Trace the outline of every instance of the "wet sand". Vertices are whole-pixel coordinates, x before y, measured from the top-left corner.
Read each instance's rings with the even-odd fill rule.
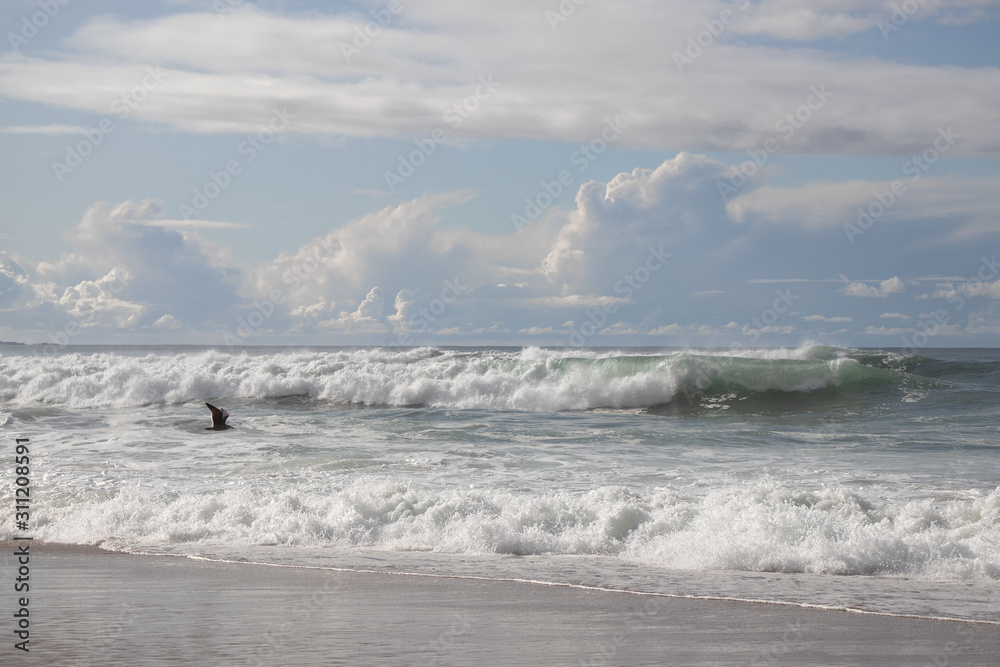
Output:
[[[668,598],[511,582],[297,569],[113,553],[94,548],[31,544],[30,653],[15,650],[12,618],[17,596],[13,591],[15,557],[0,557],[4,618],[0,659],[3,664],[86,665],[906,665],[996,665],[1000,654],[1000,626],[861,614],[752,603]],[[13,545],[4,543],[4,553],[11,554]]]

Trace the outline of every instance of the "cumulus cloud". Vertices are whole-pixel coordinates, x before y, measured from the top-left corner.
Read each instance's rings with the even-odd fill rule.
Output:
[[[580,187],[576,199],[576,206],[557,235],[554,246],[542,263],[542,274],[564,295],[573,291],[606,295],[629,294],[629,298],[650,293],[638,287],[635,273],[669,270],[678,261],[663,256],[682,245],[693,251],[708,244],[717,246],[735,233],[715,186],[716,180],[729,166],[704,156],[681,153],[654,169],[639,169],[617,175],[606,184],[591,181]]]
[[[158,227],[155,223],[162,218],[162,204],[146,199],[142,202],[128,201],[113,206],[102,202],[88,209],[78,224],[63,236],[69,248],[57,258],[40,261],[15,275],[20,287],[14,315],[26,329],[58,331],[69,321],[82,330],[135,330],[151,326],[176,330],[180,324],[195,325],[224,321],[238,302],[239,271],[234,266],[219,265],[219,258],[225,255],[196,236]],[[0,267],[0,286],[7,271]]]
[[[68,315],[79,321],[83,321],[86,326],[112,326],[118,328],[129,328],[137,326],[145,312],[145,306],[120,299],[115,295],[124,289],[130,278],[127,270],[115,266],[109,273],[95,281],[85,280],[73,286],[67,287],[56,303],[63,307]]]
[[[14,301],[22,294],[23,286],[27,281],[27,275],[24,269],[15,261],[4,253],[0,252],[0,306]]]
[[[967,283],[962,286],[962,292],[967,295],[972,296],[984,296],[993,299],[1000,299],[1000,280],[993,282],[975,282]]]
[[[541,224],[533,225],[522,233],[488,237],[463,227],[441,225],[442,212],[466,203],[472,195],[466,192],[447,192],[422,197],[385,208],[333,228],[329,232],[248,271],[243,293],[247,298],[265,299],[277,293],[294,324],[303,333],[320,324],[331,331],[360,332],[362,323],[370,333],[391,331],[397,333],[439,331],[443,328],[469,325],[461,319],[467,308],[477,308],[475,326],[482,328],[483,317],[494,318],[498,312],[522,312],[540,304],[531,302],[545,285],[538,268],[550,246],[557,227]],[[376,287],[382,312],[377,316],[369,309]],[[392,298],[391,309],[382,305]]]
[[[905,292],[908,284],[898,275],[879,281],[850,281],[816,268],[829,253],[821,228],[774,235],[768,226],[740,224],[717,193],[716,182],[731,166],[701,155],[681,153],[652,169],[638,169],[580,185],[572,208],[553,207],[545,219],[506,234],[486,235],[459,224],[442,222],[445,210],[460,219],[461,206],[473,196],[466,191],[429,194],[346,221],[331,220],[329,231],[253,266],[242,265],[224,248],[209,244],[193,229],[173,229],[156,201],[95,204],[65,237],[69,249],[56,258],[23,266],[7,257],[0,265],[0,304],[36,330],[72,320],[89,330],[155,331],[171,335],[196,332],[209,341],[234,330],[253,308],[261,312],[251,333],[260,337],[290,333],[315,341],[390,343],[408,335],[495,335],[497,341],[520,337],[568,338],[589,322],[597,336],[669,337],[678,344],[731,337],[774,335],[778,341],[806,333],[786,319],[818,325],[855,322],[858,314],[816,313],[822,301],[838,294],[879,299]],[[1000,296],[997,283],[982,283],[965,295]],[[806,274],[814,277],[782,279],[773,276]],[[884,319],[909,317],[885,312]],[[222,228],[235,235],[240,228]]]
[[[384,330],[389,325],[403,327],[410,310],[442,290],[445,282],[464,284],[476,283],[504,272],[485,261],[474,261],[469,244],[483,239],[467,237],[439,225],[442,210],[465,203],[469,198],[468,193],[447,193],[425,197],[389,207],[347,223],[302,245],[293,253],[282,253],[273,260],[262,263],[248,273],[247,296],[266,298],[279,291],[284,306],[297,318],[312,318],[331,329],[355,330],[362,325],[373,331],[376,320]],[[384,291],[394,296],[395,312],[385,317],[381,311]],[[497,260],[507,254],[503,241],[494,245],[492,254]]]
[[[848,284],[840,290],[842,294],[853,297],[884,298],[890,294],[904,292],[906,288],[904,282],[897,276],[880,282],[877,286],[870,285],[864,282],[853,282]]]
[[[856,282],[848,284],[840,291],[847,296],[878,298],[883,298],[887,295],[877,287],[871,286],[861,282]]]
[[[530,336],[566,332],[566,317],[585,322],[588,312],[602,311],[606,319],[599,328],[612,332],[675,334],[680,329],[658,308],[669,295],[686,296],[688,285],[677,280],[741,231],[731,223],[714,189],[715,177],[729,167],[703,156],[680,154],[654,169],[639,169],[616,176],[607,183],[588,182],[580,187],[573,210],[553,209],[547,219],[506,235],[488,236],[441,224],[441,211],[462,205],[471,195],[459,192],[428,195],[360,217],[248,271],[242,294],[248,299],[280,298],[282,314],[268,321],[279,327],[284,316],[295,330],[347,333],[499,332],[508,328]],[[673,251],[686,248],[683,257]]]
[[[892,277],[892,278],[882,281],[879,286],[880,290],[885,294],[898,293],[904,292],[906,289],[904,282],[897,276]]]
[[[971,335],[993,335],[1000,334],[1000,309],[995,301],[987,307],[970,313],[968,321],[964,333]]]
[[[385,333],[389,330],[384,322],[385,318],[383,311],[383,299],[381,290],[376,286],[369,291],[359,305],[355,311],[341,311],[336,317],[318,322],[321,329],[341,334],[378,334]]]

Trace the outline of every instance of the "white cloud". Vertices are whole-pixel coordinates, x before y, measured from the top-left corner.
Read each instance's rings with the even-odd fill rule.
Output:
[[[552,309],[561,309],[600,308],[606,305],[623,304],[629,301],[620,297],[613,297],[597,295],[583,295],[574,294],[563,296],[549,296],[530,298],[523,301],[526,305],[534,305]]]
[[[133,328],[139,324],[146,308],[140,304],[129,302],[118,298],[116,294],[128,284],[130,276],[126,270],[116,267],[107,274],[95,281],[86,280],[66,288],[56,303],[63,307],[68,315],[88,326],[104,325],[119,328]]]
[[[904,292],[906,288],[904,282],[896,276],[880,282],[878,286],[873,286],[863,282],[856,282],[850,283],[839,291],[846,296],[858,297],[877,298],[885,298],[890,294]]]
[[[890,328],[884,327],[880,327],[868,326],[864,331],[865,334],[870,335],[887,335],[896,336],[905,334],[914,331],[914,329],[895,327]]]
[[[23,287],[27,282],[27,274],[24,269],[15,261],[4,253],[0,251],[0,307],[7,303],[12,302],[19,298],[23,291]]]
[[[810,322],[816,321],[823,322],[852,322],[855,320],[851,317],[844,316],[828,317],[820,315],[810,315],[808,316],[802,316],[801,319]]]
[[[882,298],[886,296],[879,288],[868,285],[862,282],[856,282],[848,284],[840,291],[847,296],[859,297]]]
[[[886,319],[891,319],[908,320],[912,318],[910,316],[898,313],[884,313],[880,315],[879,314],[879,318]]]
[[[618,174],[606,183],[591,181],[578,187],[574,208],[553,210],[546,222],[491,237],[441,218],[447,208],[458,219],[469,192],[451,192],[422,196],[345,222],[331,221],[331,230],[255,266],[246,266],[198,236],[197,230],[168,228],[158,201],[94,205],[65,237],[70,249],[59,257],[21,268],[12,260],[0,266],[0,297],[20,311],[19,318],[52,327],[73,319],[96,328],[181,332],[213,336],[234,331],[239,319],[266,302],[276,302],[256,332],[262,337],[287,333],[326,341],[384,343],[406,334],[495,334],[498,341],[517,336],[563,335],[589,321],[605,335],[717,337],[737,329],[745,336],[808,334],[790,323],[851,323],[858,315],[803,315],[794,308],[822,310],[822,300],[836,294],[883,298],[906,291],[906,282],[897,275],[881,281],[853,281],[824,277],[789,279],[800,305],[783,312],[789,320],[744,325],[794,293],[783,285],[776,293],[772,278],[745,281],[746,257],[778,275],[804,275],[829,251],[816,231],[798,230],[804,239],[776,243],[766,228],[731,221],[714,185],[727,166],[708,157],[681,153],[657,167]],[[984,296],[997,287],[991,283],[979,287]],[[733,290],[707,289],[719,285],[733,285]],[[712,295],[711,303],[694,295]]]
[[[969,318],[964,333],[970,335],[993,335],[1000,334],[1000,312],[998,312],[997,303],[993,302],[986,308],[969,313]]]
[[[879,286],[882,293],[885,294],[900,293],[906,290],[905,283],[897,276],[892,277],[892,278],[882,281]]]
[[[747,329],[742,332],[744,335],[763,334],[791,334],[800,332],[797,328],[791,325],[781,326],[773,325],[769,325],[755,329]]]
[[[504,236],[484,236],[453,225],[441,226],[441,209],[462,205],[470,196],[464,192],[431,195],[386,208],[347,223],[247,272],[244,295],[262,300],[279,289],[291,324],[304,333],[319,325],[341,332],[358,332],[359,304],[374,284],[394,299],[392,311],[366,320],[368,332],[392,331],[397,334],[437,331],[489,332],[500,323],[530,336],[566,329],[567,314],[577,323],[603,317],[606,333],[645,335],[649,333],[676,334],[683,327],[655,309],[672,299],[688,295],[690,284],[681,277],[705,270],[706,261],[726,240],[746,231],[731,224],[715,191],[714,180],[727,166],[703,156],[681,154],[653,169],[639,169],[618,175],[606,183],[588,182],[579,187],[574,210],[552,212],[546,224],[535,224]]]
[[[214,13],[189,12],[133,22],[109,16],[92,17],[63,42],[63,50],[33,57],[11,53],[0,58],[0,95],[108,116],[112,102],[142,81],[148,63],[161,63],[165,78],[134,111],[133,118],[190,132],[255,132],[269,119],[272,106],[287,107],[296,117],[288,133],[358,137],[422,135],[436,126],[461,139],[482,137],[590,141],[608,116],[622,115],[629,126],[621,142],[645,148],[740,151],[758,148],[776,135],[775,122],[804,104],[812,86],[823,84],[835,97],[809,120],[809,132],[798,132],[781,147],[786,152],[857,154],[907,154],[927,147],[927,130],[948,122],[978,140],[956,144],[953,153],[1000,153],[1000,130],[993,121],[1000,99],[1000,72],[993,68],[932,67],[827,54],[820,50],[756,45],[739,36],[754,35],[790,40],[836,37],[874,28],[871,7],[773,2],[756,3],[686,72],[677,72],[672,57],[711,18],[733,3],[624,1],[610,6],[581,7],[566,24],[552,31],[539,4],[526,0],[462,7],[440,0],[407,4],[398,21],[381,32],[365,50],[348,61],[341,49],[370,18],[364,14],[274,14],[246,4],[219,20]],[[495,92],[457,129],[444,120],[445,111],[476,91],[480,78],[495,75]],[[593,81],[602,81],[600,94],[594,94]],[[888,16],[892,4],[880,4]]]
[[[84,134],[88,129],[87,127],[75,125],[47,124],[49,125],[30,125],[8,126],[0,128],[0,133],[13,134],[41,134],[45,135],[64,134]]]
[[[355,311],[341,310],[335,318],[321,321],[317,324],[321,329],[341,334],[360,334],[387,333],[389,329],[384,322],[382,291],[377,286],[370,289]]]
[[[41,327],[50,331],[62,329],[67,322],[76,322],[85,329],[134,329],[177,321],[196,323],[226,322],[236,304],[239,273],[235,266],[218,263],[225,254],[196,236],[155,226],[162,217],[162,204],[151,200],[139,202],[129,201],[113,206],[101,202],[89,208],[77,226],[63,236],[71,249],[53,260],[46,260],[29,267],[22,281],[31,286],[31,293],[22,292],[17,315],[29,328]]]
[[[1000,299],[1000,280],[993,282],[975,282],[965,283],[961,288],[962,293],[969,296],[984,296],[993,299]]]
[[[193,219],[181,220],[164,219],[141,223],[149,226],[160,227],[166,229],[252,229],[253,225],[234,222],[202,220]]]
[[[560,229],[553,248],[542,262],[541,272],[560,292],[569,293],[576,286],[582,286],[585,293],[620,294],[631,300],[648,298],[651,290],[644,290],[637,277],[662,283],[691,257],[661,259],[661,253],[672,253],[677,247],[686,246],[692,254],[697,246],[707,243],[715,245],[738,232],[730,223],[715,187],[715,179],[727,169],[726,165],[704,156],[681,153],[654,169],[636,169],[629,173],[620,173],[606,184],[591,182],[581,185],[576,197],[576,209],[567,216],[567,223]]]
[[[918,181],[907,178],[901,181],[905,189],[877,218],[863,218],[864,212],[874,205],[879,205],[876,194],[891,191],[892,182],[876,181],[814,182],[795,187],[747,186],[728,203],[728,211],[734,219],[741,222],[773,225],[780,224],[816,230],[827,229],[845,229],[845,225],[854,225],[864,230],[911,223],[917,220],[940,220],[943,240],[958,242],[996,233],[996,217],[1000,210],[1000,179],[984,178],[959,181],[951,177],[922,176]],[[935,136],[932,132],[924,139],[928,146]],[[903,158],[900,163],[902,168],[909,158]],[[844,231],[845,240],[853,237]]]
[[[523,244],[518,236],[484,237],[466,229],[440,226],[442,210],[461,205],[471,197],[468,193],[450,192],[420,198],[389,207],[346,223],[304,244],[292,253],[284,252],[273,260],[262,263],[249,272],[249,293],[261,299],[280,289],[287,305],[292,310],[320,303],[355,303],[376,284],[388,293],[395,295],[397,312],[412,306],[425,306],[454,285],[454,291],[463,292],[485,284],[494,285],[509,277],[528,275],[544,255],[544,248]]]
[[[173,330],[179,329],[183,327],[183,323],[178,320],[171,314],[166,314],[153,323],[153,328],[161,328]]]

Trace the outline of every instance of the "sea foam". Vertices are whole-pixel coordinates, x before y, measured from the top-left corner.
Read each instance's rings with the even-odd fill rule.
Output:
[[[459,554],[562,554],[610,556],[647,565],[684,570],[724,570],[851,575],[925,576],[951,579],[1000,578],[1000,490],[942,501],[876,501],[839,486],[809,492],[769,480],[722,487],[701,495],[667,488],[644,491],[609,485],[581,492],[520,493],[495,489],[424,488],[399,478],[363,475],[336,485],[315,485],[289,489],[255,484],[195,493],[151,489],[148,485],[129,485],[109,494],[90,490],[62,494],[36,508],[36,538],[56,542],[95,544],[110,542],[129,547],[285,545],[315,547],[354,547],[393,551],[429,551]],[[10,539],[10,526],[5,526],[4,539]]]
[[[765,393],[805,393],[829,389],[853,391],[921,382],[901,372],[862,364],[843,354],[829,354],[830,348],[805,347],[791,350],[765,350],[717,353],[683,352],[644,355],[530,348],[517,352],[370,349],[226,353],[220,350],[170,354],[72,353],[0,357],[0,401],[9,405],[52,404],[75,408],[140,406],[228,398],[255,400],[305,395],[335,404],[379,406],[418,406],[549,411],[647,407],[670,403],[680,397],[742,397]]]

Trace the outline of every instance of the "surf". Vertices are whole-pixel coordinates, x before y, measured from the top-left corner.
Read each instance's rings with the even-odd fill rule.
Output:
[[[389,348],[274,350],[231,353],[212,348],[180,353],[65,352],[59,356],[0,356],[0,402],[10,405],[63,405],[74,408],[167,405],[216,399],[264,400],[303,396],[338,405],[391,406],[543,411],[575,411],[605,408],[650,409],[665,406],[735,406],[741,401],[779,405],[782,401],[894,393],[916,389],[930,390],[950,387],[946,371],[927,376],[916,373],[930,363],[923,357],[814,346],[790,349],[733,351],[682,350],[648,353],[527,348],[520,350],[454,350],[431,348],[396,350]]]

